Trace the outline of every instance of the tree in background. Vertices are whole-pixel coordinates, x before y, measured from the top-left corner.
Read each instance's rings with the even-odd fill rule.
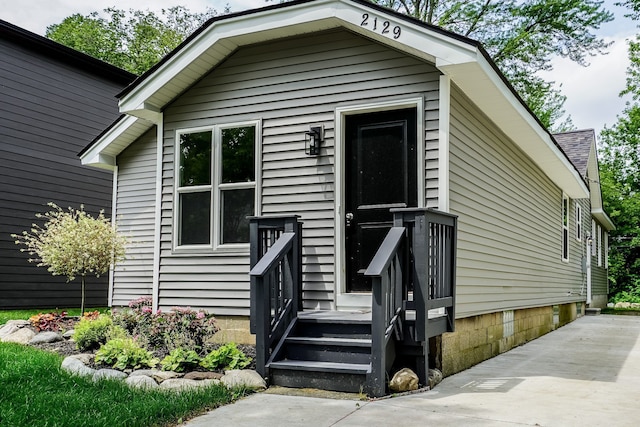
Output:
[[[582,65],[587,65],[587,57],[605,53],[608,44],[594,33],[602,24],[613,20],[613,14],[603,8],[602,1],[594,0],[374,0],[372,1],[428,23],[482,42],[493,60],[544,125],[555,132],[573,129],[570,117],[560,121],[565,114],[563,106],[566,99],[554,82],[548,82],[537,76],[536,72],[553,70],[551,60],[556,56],[568,58]]]
[[[98,278],[109,271],[110,266],[123,259],[126,241],[124,237],[119,235],[109,220],[100,212],[99,216],[95,218],[85,212],[81,206],[80,210],[70,208],[65,211],[53,203],[48,203],[52,210],[44,214],[36,214],[37,218],[45,220],[43,227],[34,223],[30,231],[24,231],[19,235],[11,235],[16,239],[15,244],[26,245],[21,250],[37,257],[28,262],[38,262],[37,266],[46,266],[53,276],[60,275],[66,276],[68,281],[73,281],[79,275],[81,279],[81,313],[84,313],[85,291],[85,279],[87,275],[94,275]]]
[[[162,9],[160,16],[148,11],[132,10],[126,11],[114,8],[105,9],[106,18],[95,12],[85,16],[77,14],[67,17],[61,23],[48,26],[45,36],[50,39],[87,54],[138,75],[142,74],[175,48],[188,36],[208,19],[218,14],[214,9],[209,8],[203,13],[191,13],[186,7],[176,6],[168,9]]]
[[[627,84],[620,96],[630,94],[633,100],[617,118],[617,122],[610,128],[605,128],[600,135],[600,180],[604,207],[617,227],[611,232],[609,262],[610,297],[615,301],[640,302],[640,105],[637,101],[640,97],[640,38],[636,35],[636,40],[629,43],[629,53],[630,65],[627,71]],[[628,7],[630,11],[626,16],[636,20],[640,20],[640,0],[630,0],[618,4]]]

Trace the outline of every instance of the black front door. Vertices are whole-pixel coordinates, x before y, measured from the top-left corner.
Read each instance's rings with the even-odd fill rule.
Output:
[[[347,292],[371,292],[370,285],[365,279],[363,274],[393,223],[390,208],[417,206],[417,187],[416,108],[410,108],[347,116],[345,132],[346,137],[345,192],[345,236],[347,269],[346,288]]]

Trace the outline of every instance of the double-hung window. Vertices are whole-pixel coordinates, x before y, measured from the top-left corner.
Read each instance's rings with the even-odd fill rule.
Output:
[[[249,241],[249,224],[247,216],[256,215],[256,151],[257,123],[253,122],[181,131],[177,133],[176,180],[176,213],[175,230],[177,247],[221,247],[245,246]]]
[[[563,193],[562,198],[562,261],[568,261],[569,257],[569,199],[567,195]]]

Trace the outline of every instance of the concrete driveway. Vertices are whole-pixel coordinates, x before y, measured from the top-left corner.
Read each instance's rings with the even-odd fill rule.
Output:
[[[370,402],[281,395],[262,393],[256,394],[192,420],[184,425],[190,427],[227,426],[407,426],[430,425],[455,426],[640,426],[640,317],[599,315],[583,317],[570,324],[531,342],[448,378],[431,391]]]

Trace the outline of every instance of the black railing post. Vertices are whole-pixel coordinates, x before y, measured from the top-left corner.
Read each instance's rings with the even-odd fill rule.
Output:
[[[301,302],[301,262],[302,241],[300,235],[302,228],[297,216],[285,217],[250,217],[250,261],[251,265],[250,278],[250,329],[256,336],[256,369],[263,377],[268,375],[267,365],[274,349],[287,328],[296,318]]]

